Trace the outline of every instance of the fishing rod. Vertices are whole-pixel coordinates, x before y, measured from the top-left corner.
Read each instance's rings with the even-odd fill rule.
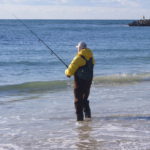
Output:
[[[18,18],[14,15],[13,15],[16,19],[28,29],[40,42],[44,44],[42,45],[45,45],[51,52],[53,54],[59,59],[62,64],[64,64],[68,69],[68,65],[55,53],[43,40],[34,32],[29,28],[30,27],[26,25],[22,20]]]

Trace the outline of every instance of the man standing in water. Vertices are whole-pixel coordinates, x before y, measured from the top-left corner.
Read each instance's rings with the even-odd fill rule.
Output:
[[[76,47],[78,52],[77,53],[77,54],[72,61],[68,68],[68,69],[65,70],[65,73],[67,77],[72,77],[70,76],[74,75],[74,93],[75,101],[74,101],[76,112],[77,117],[77,121],[84,121],[84,115],[86,120],[91,119],[91,111],[90,109],[88,97],[90,92],[90,88],[92,83],[93,75],[94,59],[92,51],[88,48],[85,42],[79,42],[77,46]]]

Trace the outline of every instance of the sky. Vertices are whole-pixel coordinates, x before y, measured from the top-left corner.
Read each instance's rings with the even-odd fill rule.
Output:
[[[150,0],[0,0],[0,19],[14,19],[13,13],[14,14],[19,18],[22,19],[139,19],[143,17],[144,16],[149,19],[150,17]]]

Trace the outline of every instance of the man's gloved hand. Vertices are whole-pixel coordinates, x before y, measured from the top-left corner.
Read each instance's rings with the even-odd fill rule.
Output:
[[[72,76],[68,75],[68,69],[65,70],[65,75],[69,78]]]

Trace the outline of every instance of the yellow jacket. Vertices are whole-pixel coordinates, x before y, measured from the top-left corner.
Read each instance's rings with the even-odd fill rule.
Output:
[[[80,55],[84,56],[88,61],[92,56],[93,60],[93,64],[95,64],[95,62],[92,51],[90,49],[86,48],[87,49],[83,49],[79,51],[72,61],[68,67],[69,68],[65,70],[65,74],[66,76],[70,76],[74,75],[78,68],[85,65],[86,63],[86,62]]]

